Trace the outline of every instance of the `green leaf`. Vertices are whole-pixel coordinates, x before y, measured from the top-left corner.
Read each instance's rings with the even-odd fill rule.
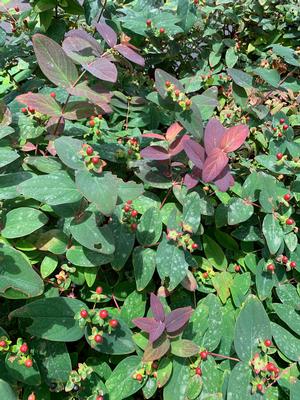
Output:
[[[191,357],[195,355],[200,352],[200,347],[191,341],[186,339],[181,339],[171,342],[171,353],[179,357]]]
[[[145,383],[145,379],[142,384],[133,378],[134,373],[142,367],[141,360],[138,356],[130,356],[119,362],[117,366],[113,371],[110,377],[106,382],[106,386],[109,392],[109,400],[122,400],[132,395],[137,392],[142,388]]]
[[[225,60],[227,67],[232,68],[233,68],[236,63],[238,60],[238,56],[236,52],[234,47],[229,47],[231,48],[228,48],[225,54]]]
[[[181,282],[186,275],[188,267],[183,250],[179,248],[174,244],[167,240],[166,236],[165,234],[158,247],[156,257],[157,270],[161,279],[169,278],[170,282],[169,289],[172,290]]]
[[[269,250],[271,254],[275,254],[277,252],[280,247],[283,240],[283,231],[279,221],[277,220],[273,214],[267,214],[264,218],[263,223],[262,230],[268,246]]]
[[[228,272],[224,271],[220,273],[216,273],[212,278],[212,283],[217,292],[218,297],[221,299],[222,303],[226,303],[227,300],[230,295],[230,290],[233,283],[233,279],[232,275]]]
[[[29,385],[37,385],[41,384],[41,378],[39,370],[35,359],[32,359],[33,363],[32,368],[27,368],[24,364],[20,364],[18,357],[11,356],[8,352],[5,361],[5,366],[11,377],[18,381],[22,382]]]
[[[7,400],[17,400],[17,396],[16,394],[8,383],[1,379],[0,380],[0,398]]]
[[[54,141],[54,145],[58,156],[61,161],[70,168],[75,169],[80,169],[84,167],[84,163],[83,158],[80,152],[82,149],[83,141],[78,139],[66,136],[62,136]]]
[[[140,291],[146,288],[146,287],[150,282],[155,271],[156,263],[156,253],[153,249],[140,247],[136,247],[133,252],[132,259],[134,270],[134,274],[136,282],[137,290]]]
[[[76,177],[76,184],[79,190],[90,202],[94,203],[99,211],[106,216],[108,216],[112,214],[115,208],[117,202],[118,192],[118,182],[115,176],[110,173],[104,173],[100,175],[94,175],[90,172],[82,170],[77,172]]]
[[[64,171],[60,171],[58,172],[46,175],[39,175],[25,181],[18,186],[18,191],[26,197],[34,199],[45,203],[51,205],[56,205],[76,202],[80,200],[82,196],[78,191],[73,181],[68,174]]]
[[[37,296],[42,294],[44,287],[43,282],[37,273],[33,270],[29,261],[25,255],[21,252],[8,245],[0,243],[0,295],[9,299],[24,299]]]
[[[267,338],[271,338],[271,328],[268,316],[261,302],[254,296],[250,295],[247,299],[237,318],[235,329],[234,345],[237,354],[240,359],[244,361],[248,361],[253,358],[254,353],[258,350],[259,343]]]
[[[201,218],[201,212],[200,214],[201,204],[200,197],[198,193],[196,192],[192,192],[185,197],[183,205],[183,213],[182,217],[183,221],[182,220],[183,224],[187,231],[191,231],[194,233],[196,233],[199,227]]]
[[[240,198],[232,198],[228,204],[228,224],[231,225],[235,225],[245,221],[249,219],[252,215],[254,211],[254,209],[253,205],[248,203],[242,199]]]
[[[45,256],[41,264],[40,269],[41,276],[43,279],[47,277],[53,273],[56,268],[58,264],[58,262],[57,257],[53,256],[54,255],[48,255],[50,256]]]
[[[242,303],[243,303],[248,292],[250,288],[251,282],[251,277],[249,272],[238,275],[236,275],[234,279],[233,283],[230,288],[231,293],[233,300],[234,303],[236,307],[240,307]]]
[[[13,162],[19,158],[19,154],[14,150],[9,149],[11,148],[0,147],[0,168],[1,168]]]
[[[50,252],[57,255],[62,254],[66,252],[68,246],[69,238],[64,232],[58,229],[50,229],[49,231],[41,233],[38,238],[37,243],[36,241],[35,246],[41,251],[45,251]]]
[[[133,291],[126,299],[123,305],[121,310],[121,314],[120,314],[122,318],[127,324],[130,328],[132,328],[136,326],[132,323],[132,319],[140,317],[143,317],[145,313],[146,304],[145,295],[137,292],[138,291]]]
[[[281,79],[280,80],[280,75],[278,71],[275,69],[257,68],[256,68],[252,71],[257,74],[264,80],[269,84],[274,87],[278,87],[279,84]]]
[[[209,398],[221,400],[223,399],[222,392],[223,377],[223,373],[219,370],[218,366],[212,357],[208,357],[208,358],[202,366],[202,374],[203,386],[201,396],[204,399]]]
[[[204,234],[203,237],[203,247],[205,255],[208,260],[216,269],[221,270],[225,270],[227,267],[227,260],[223,251],[219,245],[211,238],[208,235]]]
[[[99,11],[101,7],[101,0],[84,0],[83,5],[85,17],[88,24],[91,25],[93,20],[96,18],[99,13]]]
[[[108,263],[112,261],[114,255],[108,255],[93,251],[78,245],[68,248],[66,255],[67,259],[73,264],[77,266],[84,267],[93,267],[103,265]]]
[[[163,400],[185,400],[186,396],[186,393],[188,385],[190,370],[187,359],[183,359],[174,357],[173,364],[173,369],[171,377],[164,389],[163,394]]]
[[[2,200],[6,200],[13,199],[19,196],[19,194],[17,191],[17,186],[24,181],[28,180],[29,179],[33,176],[33,174],[29,172],[21,171],[23,172],[10,173],[2,175],[0,175],[0,199]]]
[[[162,229],[162,222],[160,212],[156,207],[151,207],[144,213],[138,225],[137,234],[137,239],[141,245],[151,245],[158,242],[161,235]]]
[[[186,395],[188,400],[192,400],[197,399],[201,392],[203,385],[203,380],[197,375],[193,375],[195,376],[190,377],[187,389]]]
[[[52,341],[56,341],[71,342],[79,340],[83,335],[83,330],[79,326],[78,321],[74,319],[75,314],[85,307],[84,303],[78,300],[64,297],[55,297],[51,298],[45,298],[27,304],[22,307],[17,309],[10,313],[10,318],[15,317],[20,318],[31,319],[32,323],[25,329],[28,333],[37,337]]]
[[[300,335],[300,315],[296,312],[292,306],[288,306],[287,304],[273,304],[273,308],[276,313],[283,322],[292,330],[298,335]]]
[[[172,373],[173,364],[171,360],[169,358],[165,357],[160,360],[157,372],[157,387],[160,388],[164,386],[168,381],[169,380]]]
[[[144,398],[147,399],[153,398],[154,394],[155,394],[157,389],[156,380],[154,377],[149,377],[142,389],[143,391]]]
[[[2,236],[9,239],[22,237],[34,232],[40,228],[48,222],[48,217],[42,212],[36,209],[27,207],[20,207],[9,211],[6,215],[6,219],[4,228],[1,232]]]
[[[251,386],[250,382],[252,377],[252,373],[251,369],[247,363],[241,363],[236,364],[231,373],[229,377],[228,388],[227,393],[228,399],[235,400],[239,400],[241,399],[246,400],[250,400],[253,398],[251,394]]]
[[[113,234],[115,241],[115,248],[114,257],[111,263],[112,267],[116,270],[121,270],[124,266],[130,255],[134,246],[135,239],[135,235],[126,224],[121,223],[118,217],[113,213],[111,226]]]
[[[144,352],[143,359],[144,362],[148,362],[158,360],[162,357],[169,351],[170,347],[170,341],[165,331],[162,336],[154,342],[152,343],[149,341],[146,347]]]
[[[271,263],[272,263],[272,261],[265,263],[267,262],[263,259],[261,260],[260,260],[256,268],[256,286],[258,294],[260,300],[264,300],[269,297],[271,296],[272,290],[276,283],[276,275],[266,270],[266,266]]]
[[[232,68],[228,68],[227,71],[228,75],[230,75],[235,83],[236,84],[241,87],[246,89],[249,88],[253,88],[253,77],[248,74],[240,70]]]
[[[290,360],[300,362],[300,356],[299,352],[300,346],[300,339],[296,338],[293,334],[279,325],[272,322],[271,325],[272,331],[272,335],[277,346],[280,351]]]
[[[200,111],[202,119],[204,120],[208,120],[213,114],[215,109],[218,105],[218,99],[217,101],[218,92],[217,87],[213,86],[204,91],[201,95],[196,95],[191,98],[193,104],[194,103],[195,103]]]
[[[296,287],[289,283],[284,284],[280,285],[276,288],[276,293],[280,300],[285,304],[291,306],[295,308],[299,305],[300,301],[300,296],[298,292],[297,291]]]

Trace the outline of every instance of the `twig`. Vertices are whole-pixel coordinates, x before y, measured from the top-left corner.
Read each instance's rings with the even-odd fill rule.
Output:
[[[208,352],[209,355],[222,358],[224,359],[228,359],[233,361],[237,361],[237,362],[241,361],[240,359],[232,357],[219,354],[210,352]]]

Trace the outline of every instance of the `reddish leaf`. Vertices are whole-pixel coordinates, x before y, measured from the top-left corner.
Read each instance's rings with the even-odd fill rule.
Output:
[[[228,162],[228,158],[226,154],[220,149],[216,147],[206,159],[203,166],[202,174],[202,178],[204,182],[210,182],[213,180],[221,173]]]
[[[145,148],[140,153],[143,158],[154,160],[168,160],[170,157],[168,151],[163,148],[159,146],[149,146]]]
[[[37,111],[43,114],[50,116],[60,116],[61,114],[61,108],[59,104],[49,95],[45,95],[38,93],[26,93],[28,94],[23,94],[16,97],[17,101],[33,108]]]
[[[198,143],[192,139],[190,139],[184,142],[184,149],[188,157],[198,168],[202,169],[204,163],[205,157],[205,152],[203,147]]]
[[[150,341],[145,349],[143,357],[143,362],[148,362],[160,359],[162,357],[167,353],[170,347],[170,341],[167,336],[166,334],[163,334],[156,342],[152,343]]]
[[[63,49],[68,56],[75,62],[79,64],[86,64],[91,62],[97,57],[99,57],[98,52],[95,52],[88,41],[82,38],[78,37],[72,37],[72,36],[65,39],[62,44]]]
[[[170,142],[171,142],[175,139],[179,132],[180,133],[182,131],[183,127],[177,122],[174,122],[167,130],[166,135],[166,139]]]
[[[170,145],[169,150],[170,155],[174,156],[178,154],[182,151],[183,151],[184,147],[184,143],[189,140],[189,136],[187,135],[183,135],[183,136],[178,138]]]
[[[147,133],[140,135],[143,137],[155,138],[163,140],[165,140],[165,137],[163,135],[154,133]]]
[[[167,315],[165,320],[166,328],[167,332],[171,332],[169,333],[175,332],[181,329],[188,321],[193,311],[194,310],[190,307],[183,307],[172,311],[171,313]]]
[[[102,109],[102,113],[110,113],[112,110],[108,104],[110,102],[111,98],[111,93],[102,88],[99,84],[94,86],[91,88],[88,86],[86,81],[83,82],[70,89],[69,92],[70,93],[76,96],[80,96],[85,97],[98,106]]]
[[[27,152],[33,151],[37,149],[37,146],[34,144],[30,142],[26,142],[22,147],[22,151]],[[25,161],[26,163],[26,158]]]
[[[211,152],[212,152],[214,148],[219,147],[220,142],[226,130],[220,122],[216,118],[212,118],[208,123],[205,129],[204,140],[204,144],[205,150],[208,156]]]
[[[114,49],[115,49],[127,59],[135,63],[136,64],[143,66],[145,65],[145,61],[143,57],[139,55],[136,51],[132,50],[131,48],[127,46],[122,44],[119,44],[114,47]]]
[[[113,63],[108,60],[104,58],[97,58],[96,60],[91,63],[87,65],[83,65],[85,66],[83,67],[93,75],[99,79],[111,82],[116,82],[118,73],[116,67]]]
[[[155,329],[151,330],[149,337],[149,341],[152,343],[159,339],[165,330],[165,324],[163,322],[159,322],[157,327]]]
[[[183,279],[181,283],[183,287],[187,290],[194,292],[197,289],[198,285],[196,280],[194,276],[191,271],[188,270],[187,273],[186,277]]]
[[[216,177],[213,182],[219,189],[219,190],[223,192],[227,191],[229,187],[234,185],[234,179],[230,172],[230,170],[228,166],[226,167],[225,167],[221,174]]]
[[[65,119],[72,120],[76,120],[89,117],[92,115],[99,114],[101,113],[101,109],[95,105],[92,104],[85,101],[72,101],[74,102],[69,102],[66,107],[63,115]]]
[[[247,126],[245,125],[239,125],[229,128],[224,134],[220,143],[220,148],[225,152],[230,152],[234,151],[240,147],[244,142],[249,134],[249,130]]]
[[[98,23],[95,25],[98,32],[109,46],[112,47],[114,47],[117,43],[117,35],[113,29],[108,25],[105,23]]]
[[[190,174],[186,174],[184,178],[184,180],[183,182],[185,186],[189,189],[191,189],[197,185],[199,181],[200,180],[195,178]]]
[[[133,323],[139,328],[143,331],[150,333],[150,332],[158,327],[159,323],[154,318],[140,317],[142,318],[137,318],[132,320]]]
[[[52,134],[59,135],[63,133],[65,124],[65,119],[62,117],[51,117],[47,123],[46,128],[48,133],[52,135]]]
[[[59,45],[53,40],[48,37],[41,34],[35,34],[32,38],[33,45],[36,57],[40,68],[46,77],[52,82],[58,86],[65,88],[69,88],[73,86],[78,78],[78,74],[76,66]]]
[[[151,293],[150,298],[150,305],[154,318],[158,321],[162,321],[162,323],[165,319],[165,313],[162,305],[160,301],[158,296],[157,296],[153,293]]]
[[[100,45],[94,37],[93,37],[85,31],[81,29],[73,29],[66,33],[66,37],[74,37],[72,38],[78,37],[87,41],[93,49],[96,56],[102,56],[100,55],[104,52],[103,51]]]

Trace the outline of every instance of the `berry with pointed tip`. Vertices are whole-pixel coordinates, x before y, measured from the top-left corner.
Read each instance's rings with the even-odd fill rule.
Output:
[[[30,113],[34,113],[35,111],[35,109],[33,107],[29,106],[28,106],[28,110]]]
[[[27,400],[36,400],[36,397],[34,392],[33,392],[28,396]]]
[[[285,223],[287,224],[285,225],[293,225],[294,224],[294,220],[292,218],[288,218]]]
[[[147,19],[146,23],[147,27],[151,27],[152,23],[152,20],[151,19]]]
[[[169,81],[167,81],[166,80],[165,85],[167,88],[171,86],[171,82]]]
[[[28,351],[28,347],[27,343],[23,343],[20,348],[20,352],[25,353]]]
[[[178,89],[176,89],[174,93],[176,97],[179,97],[180,95],[180,90]]]
[[[192,245],[192,249],[194,249],[194,250],[198,248],[198,244],[194,243]]]
[[[264,342],[264,343],[266,347],[270,347],[272,344],[271,340],[270,339],[266,339]]]
[[[87,155],[90,156],[92,155],[94,151],[92,147],[90,146],[88,146],[86,150]]]
[[[107,310],[104,309],[100,311],[99,314],[100,318],[105,319],[109,316],[107,315],[109,315]]]
[[[27,111],[27,107],[26,109],[25,107],[21,109],[22,113],[25,113],[23,114],[27,113],[28,109]]]
[[[257,390],[260,392],[264,391],[263,390],[263,385],[262,384],[258,384],[257,386]]]
[[[291,195],[288,193],[287,192],[284,196],[284,200],[289,201],[291,199]]]
[[[94,127],[95,125],[95,121],[94,120],[90,120],[89,123],[90,127]]]
[[[287,256],[282,256],[282,262],[285,264],[289,262],[287,261],[289,261]]]
[[[96,156],[91,159],[93,160],[91,160],[94,165],[97,165],[99,163],[100,159],[98,156]]]
[[[140,382],[144,379],[143,378],[141,374],[137,374],[136,376],[136,380]]]
[[[132,223],[130,226],[132,231],[135,231],[137,228],[137,224],[136,223]]]
[[[164,28],[160,28],[159,30],[160,34],[164,34],[165,33],[165,29]]]
[[[55,92],[51,92],[50,95],[53,99],[54,98],[56,97],[56,93]]]
[[[279,124],[283,124],[285,121],[284,117],[283,119],[282,117],[279,122],[281,123]]]
[[[274,272],[275,271],[275,267],[274,264],[270,264],[267,266],[267,270],[271,272]]]
[[[99,286],[100,287],[97,287],[95,291],[97,294],[101,294],[103,292],[103,288]]]
[[[202,371],[200,367],[197,367],[195,371],[196,375],[201,376],[202,375]]]
[[[94,337],[94,341],[97,343],[102,343],[103,342],[103,338],[100,334],[96,334]]]
[[[83,309],[82,311],[81,309],[80,316],[85,319],[88,317],[88,313],[87,310]]]
[[[241,269],[239,265],[236,265],[235,268],[235,272],[240,272],[240,268]]]
[[[129,212],[131,208],[127,203],[123,208],[123,209],[125,212]]]
[[[297,264],[296,263],[295,261],[291,261],[290,263],[290,267],[293,268],[295,268]]]
[[[32,359],[28,359],[25,361],[25,365],[27,368],[31,368],[33,364],[33,363]]]
[[[118,320],[114,319],[113,319],[109,321],[109,324],[114,330],[119,324]]]
[[[283,153],[277,153],[276,156],[278,160],[281,160],[283,157]]]
[[[200,352],[200,357],[202,360],[206,360],[208,355],[208,352],[205,350]]]
[[[283,125],[283,130],[287,130],[289,126],[286,124]]]
[[[138,214],[137,210],[132,210],[131,212],[131,216],[134,217],[136,217]]]
[[[6,348],[7,344],[5,340],[1,340],[0,343],[0,347],[4,348],[5,346]]]

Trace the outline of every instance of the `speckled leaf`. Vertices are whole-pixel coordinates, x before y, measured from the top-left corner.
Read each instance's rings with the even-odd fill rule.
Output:
[[[52,341],[72,342],[80,339],[83,335],[83,330],[78,326],[78,321],[74,319],[75,314],[83,308],[85,308],[85,304],[78,300],[64,297],[54,297],[52,298],[44,298],[27,304],[22,307],[15,310],[10,314],[11,319],[13,317],[31,319],[32,323],[25,329],[28,333],[37,337]]]
[[[84,163],[82,155],[79,153],[82,148],[84,142],[78,139],[66,136],[62,136],[54,141],[54,145],[58,156],[61,161],[70,168],[75,169],[80,169],[84,167]]]
[[[187,359],[183,359],[174,357],[173,364],[173,369],[171,377],[164,389],[163,396],[164,400],[174,400],[176,397],[176,400],[185,400],[188,383],[189,378],[190,370]]]
[[[17,191],[17,186],[24,181],[30,179],[33,175],[31,172],[23,171],[19,172],[6,174],[0,176],[0,199],[3,200],[7,200],[15,198],[19,196],[19,194]]]
[[[170,282],[169,289],[172,290],[180,283],[185,276],[188,268],[188,265],[185,259],[183,250],[179,248],[174,244],[167,240],[165,234],[163,239],[160,243],[157,250],[156,259],[157,268],[159,275],[161,279],[169,278]]]
[[[227,300],[230,295],[230,289],[232,285],[233,281],[232,275],[228,272],[227,271],[223,271],[220,273],[216,273],[212,278],[212,283],[217,292],[218,297],[221,299],[222,303],[226,303]]]
[[[115,248],[114,257],[111,264],[114,269],[118,271],[123,268],[131,253],[134,245],[135,239],[135,235],[129,228],[126,224],[122,224],[117,216],[114,214],[112,217],[112,222],[111,226],[114,238],[115,238]]]
[[[276,289],[276,293],[280,300],[285,304],[291,306],[295,309],[300,303],[300,296],[298,292],[297,291],[296,287],[289,283],[285,283],[287,284],[279,285]]]
[[[237,318],[235,330],[234,346],[237,354],[240,359],[244,361],[248,361],[253,358],[254,353],[258,350],[259,341],[271,337],[271,328],[268,316],[261,302],[254,296],[250,295],[247,299]]]
[[[242,303],[243,303],[248,292],[251,284],[251,277],[249,272],[244,273],[236,275],[230,288],[231,293],[233,301],[236,307],[240,307]]]
[[[143,317],[145,313],[146,304],[145,295],[137,292],[138,291],[134,291],[127,297],[122,307],[121,314],[120,314],[122,318],[127,324],[130,328],[136,326],[132,323],[132,319],[140,317]]]
[[[196,233],[199,227],[201,218],[201,210],[200,197],[198,193],[196,192],[192,192],[185,197],[183,205],[183,214],[182,216],[183,220],[183,224],[190,228],[193,233]]]
[[[157,372],[157,387],[160,388],[164,386],[168,381],[169,380],[172,373],[173,362],[168,358],[166,357],[160,360]]]
[[[191,341],[186,339],[181,339],[171,342],[171,353],[179,357],[190,357],[195,355],[200,352],[200,347]]]
[[[288,306],[287,304],[273,304],[273,308],[281,320],[292,330],[298,335],[300,336],[300,315],[296,312],[292,306]]]
[[[197,341],[196,343],[204,347],[210,351],[215,350],[218,346],[222,337],[222,333],[221,329],[223,316],[222,313],[222,309],[220,301],[217,296],[213,294],[209,294],[202,300],[202,304],[208,308],[209,312],[207,323],[207,329],[205,332],[201,341]]]
[[[258,296],[260,300],[264,300],[269,297],[271,296],[272,290],[276,283],[276,276],[270,272],[266,270],[266,266],[272,261],[268,262],[267,262],[263,259],[257,264],[255,276],[256,280],[256,286],[258,294]]]
[[[206,257],[208,260],[214,267],[215,268],[219,270],[225,270],[227,267],[227,260],[223,251],[219,245],[210,237],[204,233],[203,238],[203,246]]]
[[[262,230],[268,246],[269,250],[271,254],[275,254],[278,250],[283,240],[283,231],[281,227],[280,222],[275,218],[273,214],[267,214],[264,218],[263,223]]]
[[[9,148],[1,147],[0,150],[0,168],[1,168],[11,163],[19,158],[19,154],[16,151]]]
[[[228,224],[231,225],[235,225],[245,221],[249,219],[252,215],[254,211],[254,208],[252,204],[250,204],[246,203],[243,199],[239,198],[233,198],[228,204]]]
[[[156,253],[153,249],[140,247],[136,247],[133,252],[132,260],[133,262],[134,272],[137,288],[139,291],[144,289],[148,284],[150,282],[155,271],[156,263]]]
[[[103,265],[108,263],[112,261],[114,255],[108,255],[99,253],[88,249],[78,245],[76,245],[68,249],[66,256],[69,261],[73,264],[77,266],[84,267],[93,267]]]
[[[5,223],[4,229],[1,231],[1,235],[6,238],[10,239],[15,238],[26,236],[40,228],[48,222],[48,217],[42,212],[36,209],[27,207],[20,207],[14,209],[10,211],[6,214]]]
[[[144,398],[147,399],[153,398],[154,395],[157,389],[156,379],[152,377],[149,377],[145,385],[142,390],[143,392]]]
[[[218,367],[218,366],[212,357],[209,356],[207,360],[201,365],[202,371],[202,376],[203,386],[201,394],[201,398],[206,399],[223,400],[222,390],[223,380],[223,373]]]
[[[151,207],[144,213],[138,225],[137,234],[137,239],[141,245],[150,245],[156,243],[159,239],[161,235],[162,229],[162,222],[160,212],[156,207]]]
[[[68,245],[69,237],[62,231],[58,229],[52,229],[48,231],[40,234],[39,234],[37,242],[35,244],[37,248],[41,251],[45,251],[50,252],[54,254],[63,254],[66,252]]]
[[[228,400],[250,400],[253,398],[251,394],[251,384],[250,382],[252,377],[252,373],[251,369],[247,363],[240,362],[234,367],[230,375],[228,385],[227,396]]]
[[[45,256],[40,266],[40,272],[41,276],[43,279],[47,277],[52,274],[52,273],[56,268],[58,264],[58,258],[52,255],[47,256]]]
[[[277,346],[280,351],[290,360],[300,362],[300,339],[296,338],[293,334],[279,325],[272,322],[271,325],[272,331],[272,335]],[[270,337],[269,335],[264,337]]]

